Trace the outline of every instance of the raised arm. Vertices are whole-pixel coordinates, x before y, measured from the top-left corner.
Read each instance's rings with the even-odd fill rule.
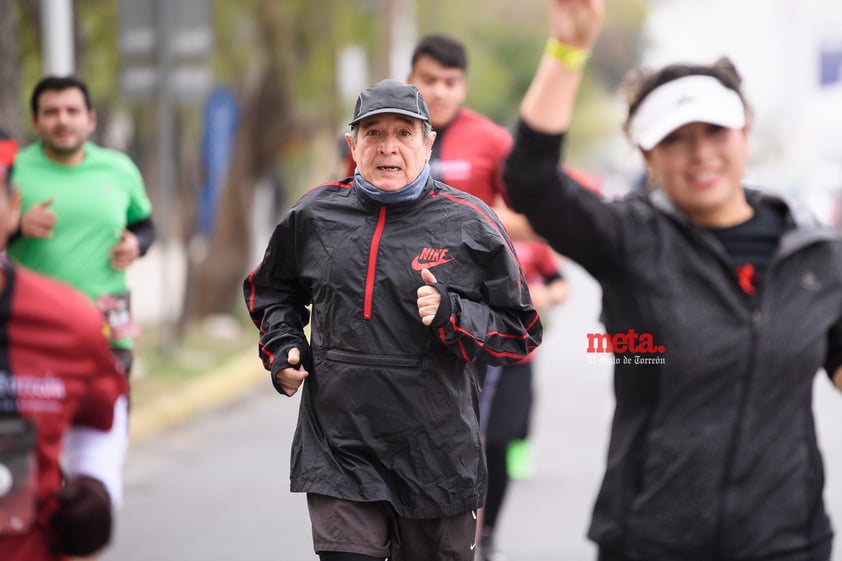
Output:
[[[515,142],[504,169],[504,178],[513,208],[526,216],[535,232],[542,237],[559,253],[569,256],[598,278],[603,273],[613,274],[622,267],[625,232],[619,210],[608,205],[574,178],[561,170],[561,155],[565,133],[569,126],[576,96],[585,62],[601,28],[604,14],[603,0],[553,0],[550,9],[551,35],[532,81],[521,104],[521,118],[515,137]]]
[[[549,134],[560,134],[569,128],[576,95],[581,81],[583,64],[598,36],[604,17],[604,0],[552,0],[550,8],[550,38],[535,75],[522,101],[520,112],[525,123],[537,131]]]

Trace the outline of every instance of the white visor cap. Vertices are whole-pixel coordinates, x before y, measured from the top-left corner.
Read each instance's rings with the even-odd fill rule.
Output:
[[[644,150],[650,150],[674,130],[689,123],[698,122],[708,123],[728,128],[742,128],[746,123],[745,107],[738,93],[722,84],[719,80],[711,76],[701,75],[691,75],[670,81],[656,88],[648,94],[638,108],[632,122],[631,132],[633,141]]]

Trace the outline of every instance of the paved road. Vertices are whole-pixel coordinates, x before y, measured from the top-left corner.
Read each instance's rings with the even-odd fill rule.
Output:
[[[205,415],[161,438],[144,441],[131,450],[127,467],[126,486],[126,504],[119,518],[114,547],[103,557],[103,561],[243,561],[315,559],[309,540],[309,524],[303,497],[288,493],[288,450],[295,422],[297,400],[286,400],[267,391],[258,391],[245,396],[226,407]]]
[[[298,399],[283,399],[267,386],[154,440],[133,445],[127,466],[126,503],[118,524],[116,542],[101,561],[213,561],[220,560],[277,561],[313,559],[304,497],[288,493],[288,454]],[[603,330],[596,320],[598,313],[598,288],[579,269],[571,266],[569,273],[574,291],[569,303],[550,316],[546,338],[537,367],[537,400],[532,434],[536,469],[532,479],[514,482],[500,520],[499,544],[513,561],[594,559],[594,549],[584,538],[592,502],[604,465],[607,431],[613,406],[609,366],[587,364],[584,333]],[[826,378],[817,377],[817,418],[828,474],[827,500],[832,514],[842,522],[842,396],[832,390]],[[837,551],[833,561],[842,561],[842,551]]]

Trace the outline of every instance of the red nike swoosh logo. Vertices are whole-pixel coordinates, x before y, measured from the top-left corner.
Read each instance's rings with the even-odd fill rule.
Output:
[[[419,256],[417,256],[412,260],[411,266],[413,270],[420,271],[426,268],[431,268],[454,260],[454,258],[446,259],[437,259],[439,260],[421,262]]]

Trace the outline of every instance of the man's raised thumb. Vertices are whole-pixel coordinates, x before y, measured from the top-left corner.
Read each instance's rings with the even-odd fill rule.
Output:
[[[433,274],[429,269],[423,269],[421,272],[422,280],[427,284],[433,284],[437,282],[436,278]]]

